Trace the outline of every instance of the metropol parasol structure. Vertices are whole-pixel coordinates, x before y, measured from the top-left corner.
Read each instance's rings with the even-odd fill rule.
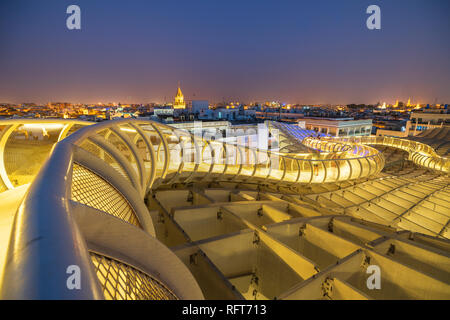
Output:
[[[125,119],[98,123],[70,120],[17,119],[0,121],[0,298],[7,299],[450,299],[450,191],[449,182],[450,160],[439,149],[420,141],[387,137],[361,136],[336,138],[315,136],[295,126],[274,122],[266,122],[274,148],[267,150],[207,139],[158,122]],[[372,265],[380,271],[381,287],[374,289],[367,285]],[[67,284],[74,266],[79,272],[79,286],[74,288]],[[442,137],[448,139],[448,131],[445,127]]]

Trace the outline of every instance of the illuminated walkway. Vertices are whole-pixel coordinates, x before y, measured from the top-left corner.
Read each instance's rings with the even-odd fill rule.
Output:
[[[319,183],[351,180],[369,176],[381,171],[384,163],[382,155],[376,149],[361,145],[357,152],[352,155],[336,153],[335,155],[312,154],[306,155],[276,153],[204,140],[177,129],[157,123],[133,121],[129,123],[125,120],[120,122],[96,124],[92,130],[84,130],[82,135],[75,141],[69,141],[93,154],[109,164],[120,174],[130,181],[142,194],[146,193],[154,183],[172,183],[176,181],[218,179],[231,179],[235,181],[244,181],[252,177],[252,182],[269,182],[288,185],[299,183]],[[11,143],[11,133],[18,128],[36,127],[40,130],[51,125],[25,123],[23,127],[17,120],[3,130],[0,154],[5,154],[5,159],[0,159],[0,175],[5,189],[14,187],[11,181],[24,180],[29,183],[37,172],[37,168],[26,174],[18,174],[6,165],[8,154],[14,154],[8,149],[7,141],[17,148],[18,141],[25,141],[29,143],[29,139],[16,139]],[[49,153],[53,144],[70,134],[74,124],[68,121],[62,130],[63,124],[52,125],[61,130],[56,140],[49,144],[45,152]],[[29,168],[17,160],[12,160],[12,166]],[[15,152],[16,155],[28,148],[28,146],[19,146],[23,148]],[[35,143],[40,146],[44,141]],[[22,179],[25,175],[29,179]]]
[[[218,182],[236,190],[223,201],[233,201],[234,197],[243,201],[254,201],[258,199],[238,190],[249,187],[287,190],[280,196],[275,193],[264,195],[270,203],[281,201],[278,197],[294,197],[286,212],[259,207],[255,217],[270,217],[259,221],[247,215],[244,206],[230,216],[226,210],[214,211],[212,218],[230,220],[232,224],[224,226],[224,233],[247,229],[243,234],[254,240],[254,232],[275,256],[279,255],[295,272],[285,274],[293,279],[297,276],[304,280],[323,269],[305,261],[302,253],[291,254],[269,231],[269,225],[293,219],[346,213],[371,222],[380,215],[358,203],[362,209],[360,215],[352,211],[352,204],[342,205],[343,213],[332,204],[336,196],[331,196],[329,207],[314,208],[314,201],[324,204],[312,196],[296,196],[294,191],[313,186],[320,188],[330,185],[342,188],[383,177],[384,156],[369,144],[379,144],[377,140],[346,141],[341,142],[308,139],[305,143],[327,152],[298,153],[271,152],[205,140],[183,131],[155,122],[131,120],[109,121],[81,128],[87,124],[67,121],[45,123],[33,120],[0,122],[1,147],[0,172],[3,191],[32,182],[15,217],[6,259],[1,294],[3,298],[114,299],[198,299],[209,297],[191,264],[199,247],[193,244],[183,254],[164,245],[182,244],[203,238],[190,236],[190,220],[196,216],[204,232],[212,232],[207,215],[186,215],[186,224],[174,223],[173,212],[156,203],[160,189],[182,188],[188,202],[209,201],[202,193],[189,192],[190,186],[198,185],[204,187]],[[386,225],[390,219],[395,221],[389,231],[391,239],[397,239],[396,228],[421,232],[444,238],[449,237],[442,219],[435,220],[436,225],[423,225],[423,220],[414,218],[411,207],[404,205],[405,212],[395,211],[396,215],[388,218],[383,217],[375,222]],[[380,144],[393,145],[410,151],[411,157],[424,166],[443,171],[449,166],[441,161],[437,166],[431,150],[420,146],[419,151],[412,151],[413,145],[383,140]],[[447,196],[446,178],[430,177],[439,187],[424,183],[425,192],[410,203],[418,208],[429,206],[428,200]],[[420,279],[433,285],[422,289],[426,297],[444,298],[448,289],[440,274],[436,277]],[[71,291],[66,288],[67,266],[75,264],[81,268],[82,289]],[[39,167],[50,154],[42,169],[20,164],[28,158],[26,144],[35,146],[42,156],[36,161]],[[283,287],[257,297],[304,297],[297,293],[287,294],[287,284]],[[240,275],[238,267],[233,271],[222,273],[239,283],[252,277],[250,273]],[[215,252],[224,248],[214,247],[206,253],[208,263],[221,264],[214,259]],[[356,250],[354,263],[367,256],[362,253],[366,246],[348,247]],[[390,292],[381,297],[391,298],[402,283],[397,283]],[[355,284],[349,279],[336,279],[347,288]],[[434,159],[420,162],[417,157],[420,152]],[[251,291],[244,291],[241,295],[251,299]],[[311,236],[323,236],[327,239],[327,235],[313,232]],[[37,138],[30,139],[30,132],[34,130]],[[327,216],[318,226],[331,221]],[[404,192],[412,192],[405,182]],[[359,222],[363,231],[367,229],[363,222]],[[373,259],[378,259],[376,253],[369,253]],[[367,195],[365,202],[375,201]],[[276,280],[265,285],[275,286]],[[166,241],[161,234],[170,235]],[[14,154],[21,154],[22,158],[15,158]],[[411,293],[405,297],[418,297]],[[379,237],[386,233],[375,232]]]
[[[418,165],[434,170],[440,171],[444,173],[450,173],[450,159],[446,157],[438,155],[432,147],[423,143],[416,141],[390,137],[360,136],[362,137],[338,138],[324,138],[320,140],[311,138],[307,138],[303,140],[304,144],[310,147],[318,149],[322,151],[332,151],[342,148],[342,144],[347,145],[354,146],[352,149],[353,152],[358,152],[358,146],[362,144],[365,145],[379,145],[391,147],[403,150],[409,152],[409,159]]]

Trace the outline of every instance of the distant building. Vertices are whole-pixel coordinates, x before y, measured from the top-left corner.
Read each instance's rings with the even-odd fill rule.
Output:
[[[154,115],[157,116],[173,116],[174,112],[175,111],[171,108],[162,107],[160,108],[154,108]]]
[[[352,118],[304,118],[301,122],[301,126],[308,130],[313,130],[324,134],[328,134],[332,136],[355,136],[370,135],[372,128],[372,119],[356,120]]]
[[[222,133],[230,129],[231,125],[228,121],[220,121],[206,122],[199,121],[195,122],[186,122],[174,123],[170,125],[178,129],[186,130],[193,134],[198,135],[200,132],[203,135],[207,134],[210,136],[215,136],[219,133],[220,138],[222,137]]]
[[[235,120],[238,118],[239,113],[239,109],[218,108],[214,110],[214,118],[220,120],[226,120],[230,121]]]
[[[445,126],[450,126],[450,114],[446,113],[448,111],[444,109],[429,109],[425,112],[411,112],[411,123],[412,125],[411,130],[413,130],[413,135],[419,134],[418,132],[426,130],[440,127]]]
[[[205,114],[209,108],[209,104],[208,100],[193,100],[192,103],[192,113],[197,114],[195,113],[201,114]]]

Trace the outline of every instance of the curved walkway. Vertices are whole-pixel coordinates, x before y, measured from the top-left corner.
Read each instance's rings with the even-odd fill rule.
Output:
[[[409,160],[412,160],[416,164],[423,167],[445,173],[450,173],[450,158],[439,156],[432,147],[426,144],[416,141],[409,140],[390,137],[362,136],[361,137],[339,138],[323,138],[321,139],[307,138],[303,140],[304,144],[311,147],[322,150],[332,150],[333,146],[337,146],[341,144],[353,146],[352,151],[356,149],[358,145],[380,145],[387,146],[403,150],[409,152]]]

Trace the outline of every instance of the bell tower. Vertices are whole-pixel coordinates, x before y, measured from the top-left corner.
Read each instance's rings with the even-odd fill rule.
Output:
[[[186,104],[185,103],[183,94],[180,88],[180,84],[178,82],[178,87],[173,106],[174,109],[184,109],[186,108]]]

